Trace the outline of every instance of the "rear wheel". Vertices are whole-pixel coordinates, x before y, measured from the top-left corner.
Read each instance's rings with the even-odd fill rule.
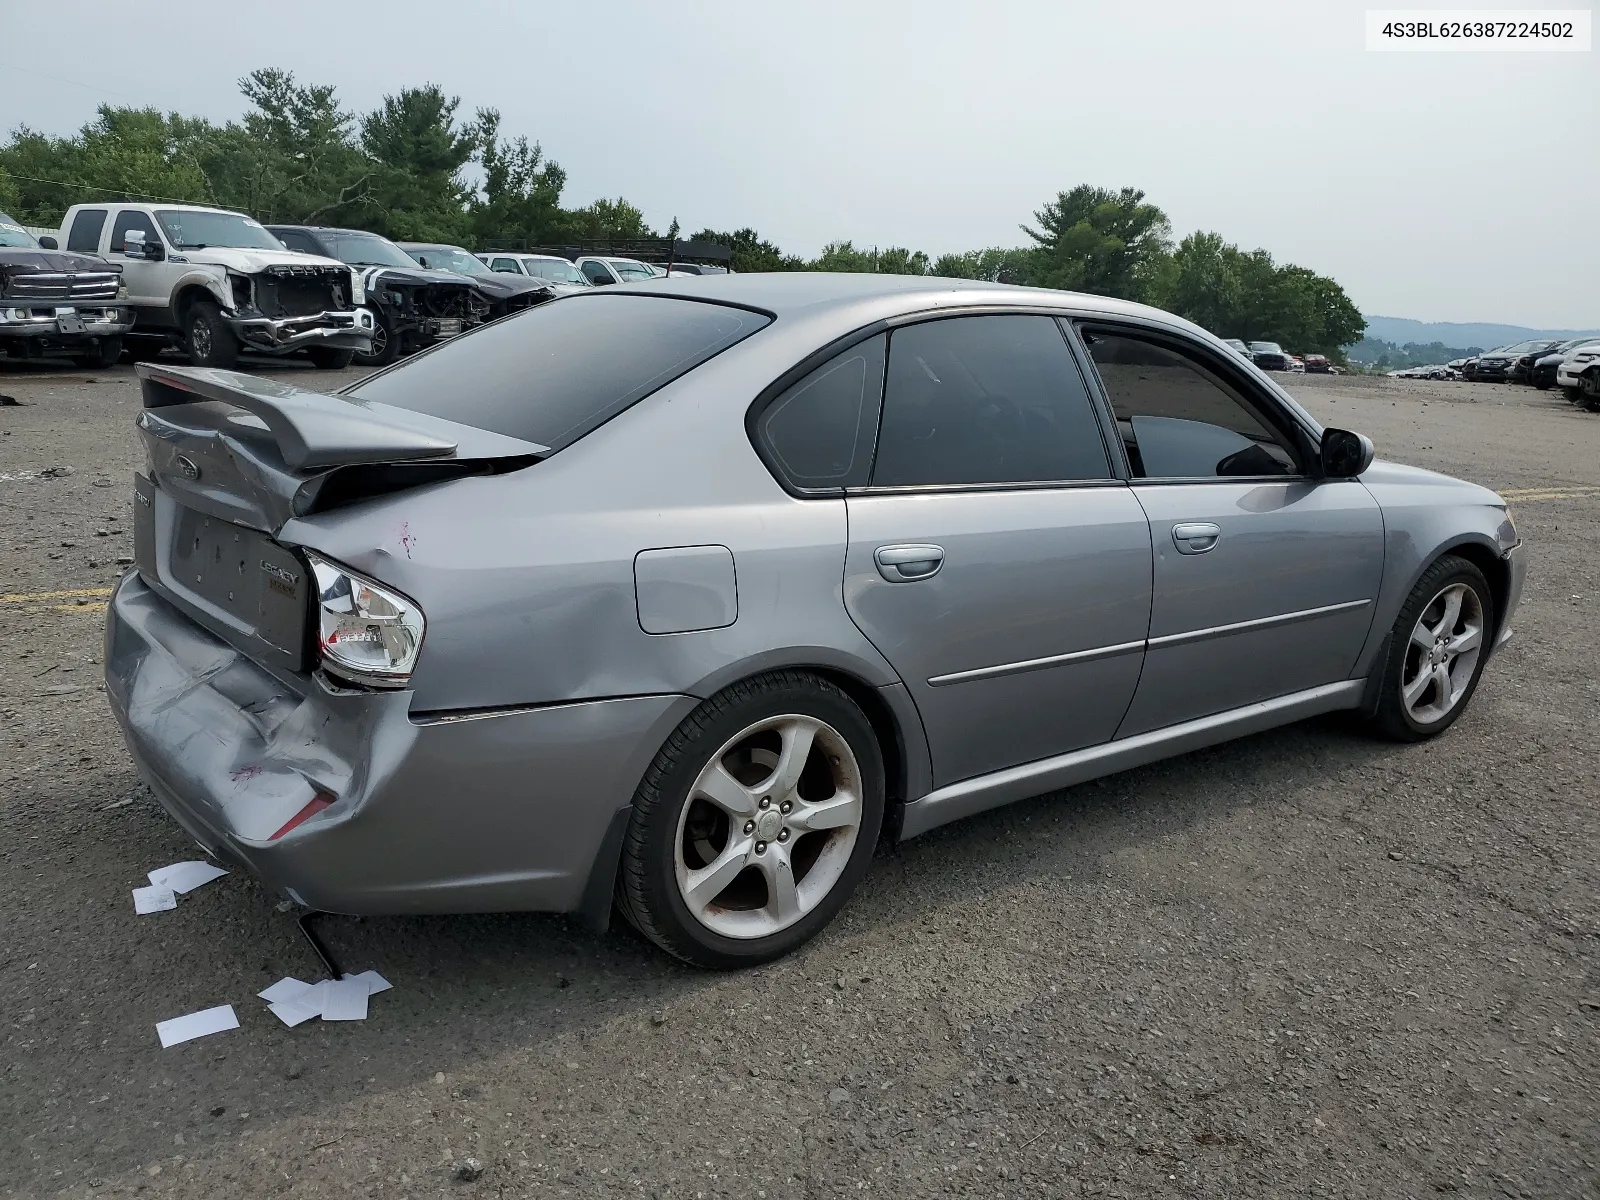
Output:
[[[81,366],[93,369],[107,368],[116,365],[120,359],[123,347],[121,335],[96,339],[89,350],[74,356],[74,361]]]
[[[327,370],[341,370],[349,367],[355,356],[355,351],[348,349],[341,349],[329,347],[313,347],[308,352],[309,357],[315,368]]]
[[[705,967],[730,968],[760,963],[789,952],[816,934],[841,910],[867,869],[883,821],[884,772],[880,748],[867,718],[843,691],[821,678],[798,672],[776,672],[735,685],[701,704],[669,738],[637,790],[618,877],[618,905],[630,922],[655,944],[685,961]]]
[[[355,352],[353,357],[356,364],[365,367],[379,367],[389,365],[399,356],[399,340],[388,327],[382,315],[378,315],[375,320],[370,353]]]
[[[1486,579],[1477,567],[1459,556],[1445,555],[1426,570],[1401,610],[1391,633],[1375,724],[1384,734],[1401,741],[1421,741],[1443,732],[1461,715],[1474,693],[1487,657],[1494,624],[1494,601]]]
[[[223,319],[219,307],[207,300],[198,300],[192,304],[185,319],[185,347],[193,363],[198,366],[230,368],[236,364],[239,351],[238,343],[232,331]]]

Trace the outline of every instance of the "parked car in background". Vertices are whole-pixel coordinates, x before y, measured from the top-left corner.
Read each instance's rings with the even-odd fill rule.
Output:
[[[1560,339],[1533,340],[1524,344],[1527,348],[1517,356],[1511,367],[1509,374],[1509,381],[1527,383],[1532,381],[1533,368],[1537,359],[1553,352],[1562,344]]]
[[[721,275],[729,273],[728,268],[692,263],[673,263],[667,265],[665,270],[668,275]]]
[[[1461,376],[1464,380],[1471,381],[1476,380],[1476,375],[1478,360],[1478,356],[1473,356],[1461,361],[1461,365],[1459,369]]]
[[[495,271],[462,247],[437,243],[398,242],[398,246],[420,265],[431,269],[448,271],[469,277],[490,302],[489,318],[493,320],[544,302],[556,296],[555,284],[546,279]]]
[[[1326,356],[1318,354],[1308,354],[1303,357],[1303,365],[1306,373],[1331,373],[1332,365]]]
[[[613,907],[666,952],[704,967],[746,967],[795,950],[837,917],[868,870],[882,833],[901,840],[1012,802],[1329,711],[1359,712],[1381,736],[1416,743],[1444,733],[1462,714],[1514,622],[1527,560],[1504,500],[1485,487],[1374,458],[1369,439],[1319,423],[1185,320],[1113,299],[948,279],[756,273],[572,296],[492,324],[330,395],[217,371],[143,365],[133,565],[111,596],[104,639],[105,694],[152,795],[205,848],[303,906],[348,914],[545,910],[577,913],[602,928]],[[260,420],[246,429],[218,414],[237,407]],[[205,465],[198,482],[174,466],[188,457]]]
[[[242,213],[203,206],[114,202],[71,206],[65,215],[60,233],[69,251],[96,254],[121,266],[136,324],[123,338],[129,354],[149,359],[171,345],[183,349],[198,366],[230,367],[243,351],[277,358],[305,351],[317,367],[333,369],[348,365],[356,352],[368,352],[376,324],[357,271],[336,259],[291,252],[258,222]]]
[[[1234,338],[1222,339],[1228,347],[1246,359],[1252,359],[1251,351],[1248,345],[1244,341]]]
[[[1557,368],[1556,383],[1570,401],[1581,404],[1592,410],[1600,405],[1600,340],[1578,346],[1566,354]]]
[[[1395,370],[1388,372],[1389,377],[1413,379],[1447,380],[1455,377],[1455,373],[1448,366],[1440,364],[1430,364]]]
[[[0,211],[0,353],[19,359],[66,355],[85,368],[115,365],[122,352],[122,337],[134,321],[122,278],[122,267],[93,254],[73,253],[46,246],[5,213]]]
[[[1288,355],[1289,363],[1288,370],[1293,373],[1299,373],[1303,374],[1305,371],[1305,364],[1301,357],[1294,355]]]
[[[1505,382],[1510,380],[1514,369],[1521,358],[1537,349],[1542,352],[1555,342],[1540,340],[1530,340],[1487,351],[1478,356],[1474,374],[1475,380],[1487,382]]]
[[[1577,349],[1588,345],[1600,343],[1600,339],[1592,334],[1562,342],[1543,355],[1536,357],[1529,371],[1528,381],[1539,390],[1547,390],[1557,384],[1557,377],[1560,365],[1566,355]]]
[[[479,259],[493,271],[545,279],[558,284],[576,287],[593,286],[571,260],[557,256],[525,253],[492,251],[478,254]]]
[[[1290,356],[1275,342],[1258,341],[1249,343],[1252,361],[1258,366],[1266,370],[1281,371],[1290,371]]]
[[[584,256],[576,259],[576,265],[591,283],[598,286],[621,283],[631,283],[657,278],[656,274],[649,265],[638,260],[611,256]]]
[[[453,272],[422,268],[393,241],[369,232],[331,227],[274,225],[265,227],[289,249],[339,260],[359,270],[368,305],[375,313],[376,325],[369,351],[356,353],[355,360],[361,366],[382,366],[445,338],[458,335],[489,320],[492,302],[469,278]]]

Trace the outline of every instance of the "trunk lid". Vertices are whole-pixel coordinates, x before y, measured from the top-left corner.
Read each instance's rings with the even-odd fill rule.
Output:
[[[309,513],[464,475],[496,473],[529,465],[548,451],[543,446],[434,417],[228,371],[140,364],[143,410],[137,423],[146,451],[146,470],[135,479],[135,565],[146,583],[212,631],[263,663],[298,672],[309,667],[311,592],[308,566],[296,548],[279,543],[274,535],[289,520]]]

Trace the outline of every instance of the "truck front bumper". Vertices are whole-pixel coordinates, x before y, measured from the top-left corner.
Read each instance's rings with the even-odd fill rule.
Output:
[[[271,889],[314,909],[351,914],[517,911],[608,911],[621,827],[640,779],[670,732],[699,701],[687,696],[655,695],[497,711],[412,716],[408,691],[369,692],[335,687],[317,677],[272,673],[201,627],[131,571],[122,578],[109,605],[105,649],[106,694],[141,777],[175,821],[215,857],[257,873]],[[296,826],[292,821],[320,799],[332,801]]]
[[[134,310],[123,303],[89,306],[39,306],[15,307],[0,298],[0,338],[36,340],[65,347],[80,346],[100,338],[122,335],[134,325]]]
[[[369,352],[376,325],[373,313],[365,307],[358,307],[348,311],[326,312],[297,317],[275,319],[248,313],[225,313],[224,317],[238,339],[242,348],[255,353],[285,355],[317,346],[352,350],[363,353]]]

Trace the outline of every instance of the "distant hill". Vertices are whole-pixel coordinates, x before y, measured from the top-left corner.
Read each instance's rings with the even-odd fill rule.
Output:
[[[1566,339],[1591,334],[1600,335],[1600,330],[1540,329],[1500,324],[1474,323],[1424,322],[1411,319],[1364,314],[1367,325],[1365,337],[1398,345],[1439,343],[1455,347],[1479,346],[1493,348],[1524,340],[1541,337]]]

